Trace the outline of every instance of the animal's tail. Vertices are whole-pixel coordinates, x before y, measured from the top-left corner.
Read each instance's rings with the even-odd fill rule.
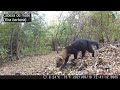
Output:
[[[97,42],[93,41],[91,41],[91,44],[96,46],[97,49],[99,49],[99,44]]]

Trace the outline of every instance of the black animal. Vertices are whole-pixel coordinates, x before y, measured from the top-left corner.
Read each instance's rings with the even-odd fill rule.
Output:
[[[92,45],[95,45],[97,49],[99,48],[99,44],[97,42],[85,39],[79,39],[75,41],[70,45],[65,47],[63,50],[61,57],[58,58],[56,63],[56,67],[60,67],[60,65],[62,69],[66,64],[68,61],[70,55],[73,54],[74,54],[74,59],[77,59],[78,53],[80,50],[82,53],[82,58],[85,57],[86,50],[87,51],[91,53],[92,53],[92,57],[94,57],[94,53],[95,53],[92,47]]]

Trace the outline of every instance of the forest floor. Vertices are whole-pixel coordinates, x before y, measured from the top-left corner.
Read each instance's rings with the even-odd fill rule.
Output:
[[[116,44],[113,45],[109,44],[108,44],[97,50],[95,50],[95,57],[90,57],[92,56],[90,52],[89,54],[87,51],[86,57],[83,60],[79,59],[77,59],[74,63],[76,63],[76,65],[73,65],[73,62],[70,59],[69,62],[67,64],[66,68],[62,70],[59,70],[59,68],[56,68],[55,65],[56,57],[59,55],[55,52],[51,52],[50,54],[41,56],[37,56],[27,57],[19,60],[13,61],[9,61],[11,62],[6,63],[0,67],[0,75],[14,75],[18,74],[23,75],[120,75],[120,45]],[[72,56],[69,58],[71,59],[74,57]],[[78,57],[80,57],[81,53],[80,54]]]

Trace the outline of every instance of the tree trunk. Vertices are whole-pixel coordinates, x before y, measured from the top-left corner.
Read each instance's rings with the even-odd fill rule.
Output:
[[[53,51],[57,51],[58,54],[58,48],[60,45],[59,40],[57,39],[52,39],[52,45]]]
[[[18,24],[18,26],[16,34],[17,35],[16,38],[16,59],[19,60],[19,57],[20,47],[19,43],[20,45],[20,36],[19,38],[20,32],[20,24]]]

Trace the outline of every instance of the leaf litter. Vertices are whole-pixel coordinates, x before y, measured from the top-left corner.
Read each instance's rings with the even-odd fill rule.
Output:
[[[1,67],[0,68],[0,75],[120,75],[120,46],[112,45],[113,44],[108,44],[97,50],[95,50],[95,57],[92,57],[91,53],[86,52],[86,57],[85,57],[82,59],[73,60],[73,55],[71,55],[70,59],[67,64],[65,68],[61,70],[58,68],[57,69],[55,63],[56,61],[56,57],[58,57],[58,54],[55,52],[51,52],[51,53],[47,55],[39,56],[27,57],[20,60],[14,61],[13,61],[6,63]],[[81,57],[81,52],[80,52],[78,57]]]

